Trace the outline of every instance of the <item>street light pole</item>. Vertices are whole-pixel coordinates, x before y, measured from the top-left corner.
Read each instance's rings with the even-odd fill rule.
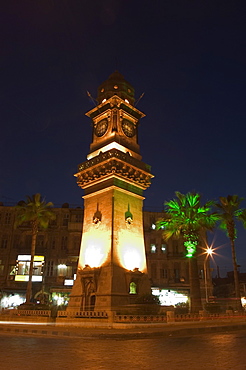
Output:
[[[205,252],[206,252],[206,256],[204,262],[204,279],[205,289],[205,293],[206,303],[208,303],[208,282],[207,269],[207,265],[209,261],[209,255],[210,257],[213,253],[213,251],[212,247],[208,247]]]

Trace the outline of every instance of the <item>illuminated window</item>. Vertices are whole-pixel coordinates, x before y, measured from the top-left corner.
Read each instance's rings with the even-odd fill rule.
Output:
[[[136,283],[132,282],[130,284],[130,289],[129,293],[132,294],[137,294],[137,287]]]
[[[156,227],[155,223],[153,223],[152,222],[151,229],[155,230],[156,228]]]
[[[167,245],[166,244],[162,244],[161,247],[161,249],[162,253],[166,253],[167,251]]]
[[[27,275],[29,274],[30,266],[30,261],[18,261],[18,275]],[[40,276],[42,273],[43,262],[41,261],[34,261],[33,266],[33,275]]]
[[[28,281],[29,277],[31,255],[18,255],[17,264],[16,263],[16,268],[11,271],[10,275],[12,275],[15,270],[15,281]],[[44,256],[39,256],[35,255],[34,257],[33,268],[33,272],[32,281],[42,281],[42,277],[44,260]]]
[[[73,286],[74,282],[74,280],[72,279],[65,279],[64,281],[64,285],[67,286]]]
[[[13,265],[11,266],[10,267],[10,271],[9,275],[12,275],[10,276],[16,275],[16,267],[17,266]]]
[[[72,266],[68,266],[65,264],[59,264],[58,267],[58,276],[63,277],[72,277]]]
[[[161,303],[161,305],[168,306],[172,305],[174,306],[179,303],[186,303],[188,300],[188,294],[185,292],[179,292],[172,290],[160,290],[152,289],[153,295],[158,295]]]
[[[30,261],[19,261],[18,264],[18,270],[17,274],[20,275],[28,275],[29,273],[30,265]]]
[[[157,248],[155,244],[151,244],[150,247],[151,254],[152,253],[156,253],[157,252]]]

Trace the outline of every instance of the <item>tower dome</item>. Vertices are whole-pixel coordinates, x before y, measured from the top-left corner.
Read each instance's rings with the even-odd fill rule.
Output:
[[[97,99],[99,104],[101,104],[104,99],[108,99],[114,95],[116,95],[128,102],[132,105],[134,105],[135,100],[134,95],[134,89],[124,78],[124,76],[117,71],[116,71],[110,75],[108,79],[101,84],[98,88],[98,94]]]

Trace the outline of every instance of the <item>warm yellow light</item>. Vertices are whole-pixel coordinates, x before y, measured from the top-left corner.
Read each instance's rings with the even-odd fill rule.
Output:
[[[102,250],[101,246],[89,245],[85,250],[85,255],[84,253],[85,261],[85,265],[88,265],[93,268],[93,267],[97,267],[101,266],[102,263],[105,255],[104,254]]]
[[[44,256],[39,256],[35,255],[34,258],[34,262],[44,261]]]
[[[212,247],[208,247],[205,251],[207,255],[212,255],[214,253]]]
[[[25,282],[29,281],[29,275],[15,275],[15,281],[18,281]],[[42,281],[42,276],[37,275],[33,275],[32,277],[32,281],[34,282],[38,282]]]
[[[129,249],[126,248],[123,254],[123,261],[122,261],[125,268],[129,270],[133,270],[136,268],[138,268],[139,270],[141,263],[141,256],[139,252],[136,249],[132,250],[129,246]]]
[[[119,244],[118,255],[122,266],[128,270],[133,270],[136,268],[143,272],[146,268],[145,250],[142,236],[132,234],[132,230],[122,230],[119,234]]]
[[[100,229],[95,229],[93,226],[93,231],[84,234],[82,240],[81,252],[79,260],[79,267],[83,268],[88,265],[92,268],[96,267],[100,267],[105,261],[108,255],[110,246],[110,240],[108,236],[104,231]],[[93,233],[93,236],[90,234]]]
[[[91,153],[87,156],[88,161],[89,160],[100,154],[98,153],[102,152],[103,153],[112,149],[116,149],[121,151],[122,152],[126,153],[129,152],[131,154],[129,151],[129,149],[115,142],[113,142],[103,147],[98,150]]]

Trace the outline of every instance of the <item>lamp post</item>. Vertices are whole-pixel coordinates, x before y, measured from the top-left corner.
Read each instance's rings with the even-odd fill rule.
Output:
[[[205,251],[206,255],[204,262],[204,278],[205,290],[206,304],[208,301],[208,281],[207,276],[208,278],[207,273],[207,266],[209,259],[209,255],[210,257],[213,253],[213,251],[212,247],[207,247]]]

